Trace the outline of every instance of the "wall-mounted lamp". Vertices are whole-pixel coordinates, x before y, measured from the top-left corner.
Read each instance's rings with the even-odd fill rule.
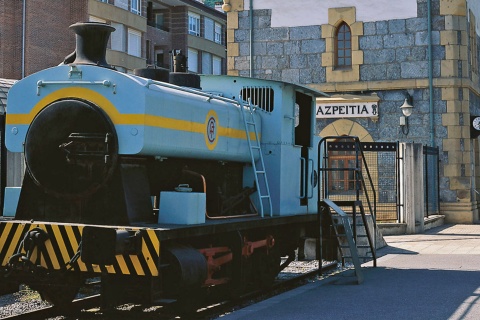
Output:
[[[402,131],[403,135],[408,135],[409,131],[408,121],[408,117],[412,114],[413,108],[413,98],[407,91],[406,97],[404,102],[400,108],[402,110],[403,116],[400,117],[400,124]]]

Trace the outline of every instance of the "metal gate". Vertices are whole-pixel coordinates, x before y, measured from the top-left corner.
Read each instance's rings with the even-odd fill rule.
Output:
[[[398,154],[399,146],[398,142],[361,142],[360,144],[363,150],[364,157],[370,172],[374,187],[378,196],[376,206],[376,220],[379,222],[398,222],[400,209],[399,178],[400,159]],[[353,177],[349,177],[349,173],[338,172],[336,176],[328,178],[329,184],[324,188],[328,188],[330,198],[335,201],[347,201],[351,200],[355,197]],[[350,167],[352,154],[354,148],[352,142],[329,141],[327,146],[328,154],[328,166],[333,168],[341,166]],[[363,170],[364,179],[368,179]]]
[[[425,209],[424,213],[425,217],[435,214],[439,214],[439,198],[440,200],[439,191],[439,147],[434,148],[434,147],[423,146],[424,164],[424,187]]]

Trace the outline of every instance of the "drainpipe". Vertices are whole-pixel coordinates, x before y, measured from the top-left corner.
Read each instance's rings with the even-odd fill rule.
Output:
[[[21,77],[24,78],[25,76],[25,46],[26,22],[26,0],[23,0],[22,15],[22,58],[21,65],[22,63],[21,70]]]
[[[435,148],[434,129],[434,117],[433,94],[434,96],[433,89],[433,67],[432,44],[432,17],[431,0],[427,0],[428,10],[428,23],[427,21],[428,27],[428,72],[429,80],[428,78],[429,84],[429,113],[430,135],[430,145]]]
[[[253,0],[250,0],[249,4],[249,8],[250,12],[249,11],[250,25],[250,40],[249,38],[250,44],[250,74],[249,72],[250,77],[253,77]]]

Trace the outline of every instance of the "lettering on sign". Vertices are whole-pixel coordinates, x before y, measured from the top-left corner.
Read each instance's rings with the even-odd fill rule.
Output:
[[[337,118],[360,117],[378,117],[378,107],[377,103],[371,102],[365,102],[361,103],[346,103],[342,104],[334,103],[317,103],[316,112],[316,118]]]

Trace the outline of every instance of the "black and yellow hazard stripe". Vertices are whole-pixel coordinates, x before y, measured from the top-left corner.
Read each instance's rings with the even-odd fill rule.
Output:
[[[31,223],[15,221],[2,221],[0,224],[0,260],[1,266],[5,266],[11,256],[17,252],[26,233],[36,228],[42,229],[49,235],[49,239],[45,243],[45,248],[40,254],[39,262],[44,267],[50,270],[58,270],[63,269],[79,249],[84,225],[79,225],[47,223]],[[102,272],[112,274],[147,276],[156,276],[159,274],[158,265],[160,253],[160,241],[156,230],[152,229],[142,229],[142,246],[140,254],[132,255],[116,255],[116,261],[111,265],[101,265],[87,264],[79,259],[72,265],[74,269],[84,272],[98,273]],[[39,250],[37,247],[32,254],[30,260],[35,263],[39,254]],[[135,231],[140,230],[139,228],[128,228],[129,231]],[[23,247],[21,252],[25,253]]]

